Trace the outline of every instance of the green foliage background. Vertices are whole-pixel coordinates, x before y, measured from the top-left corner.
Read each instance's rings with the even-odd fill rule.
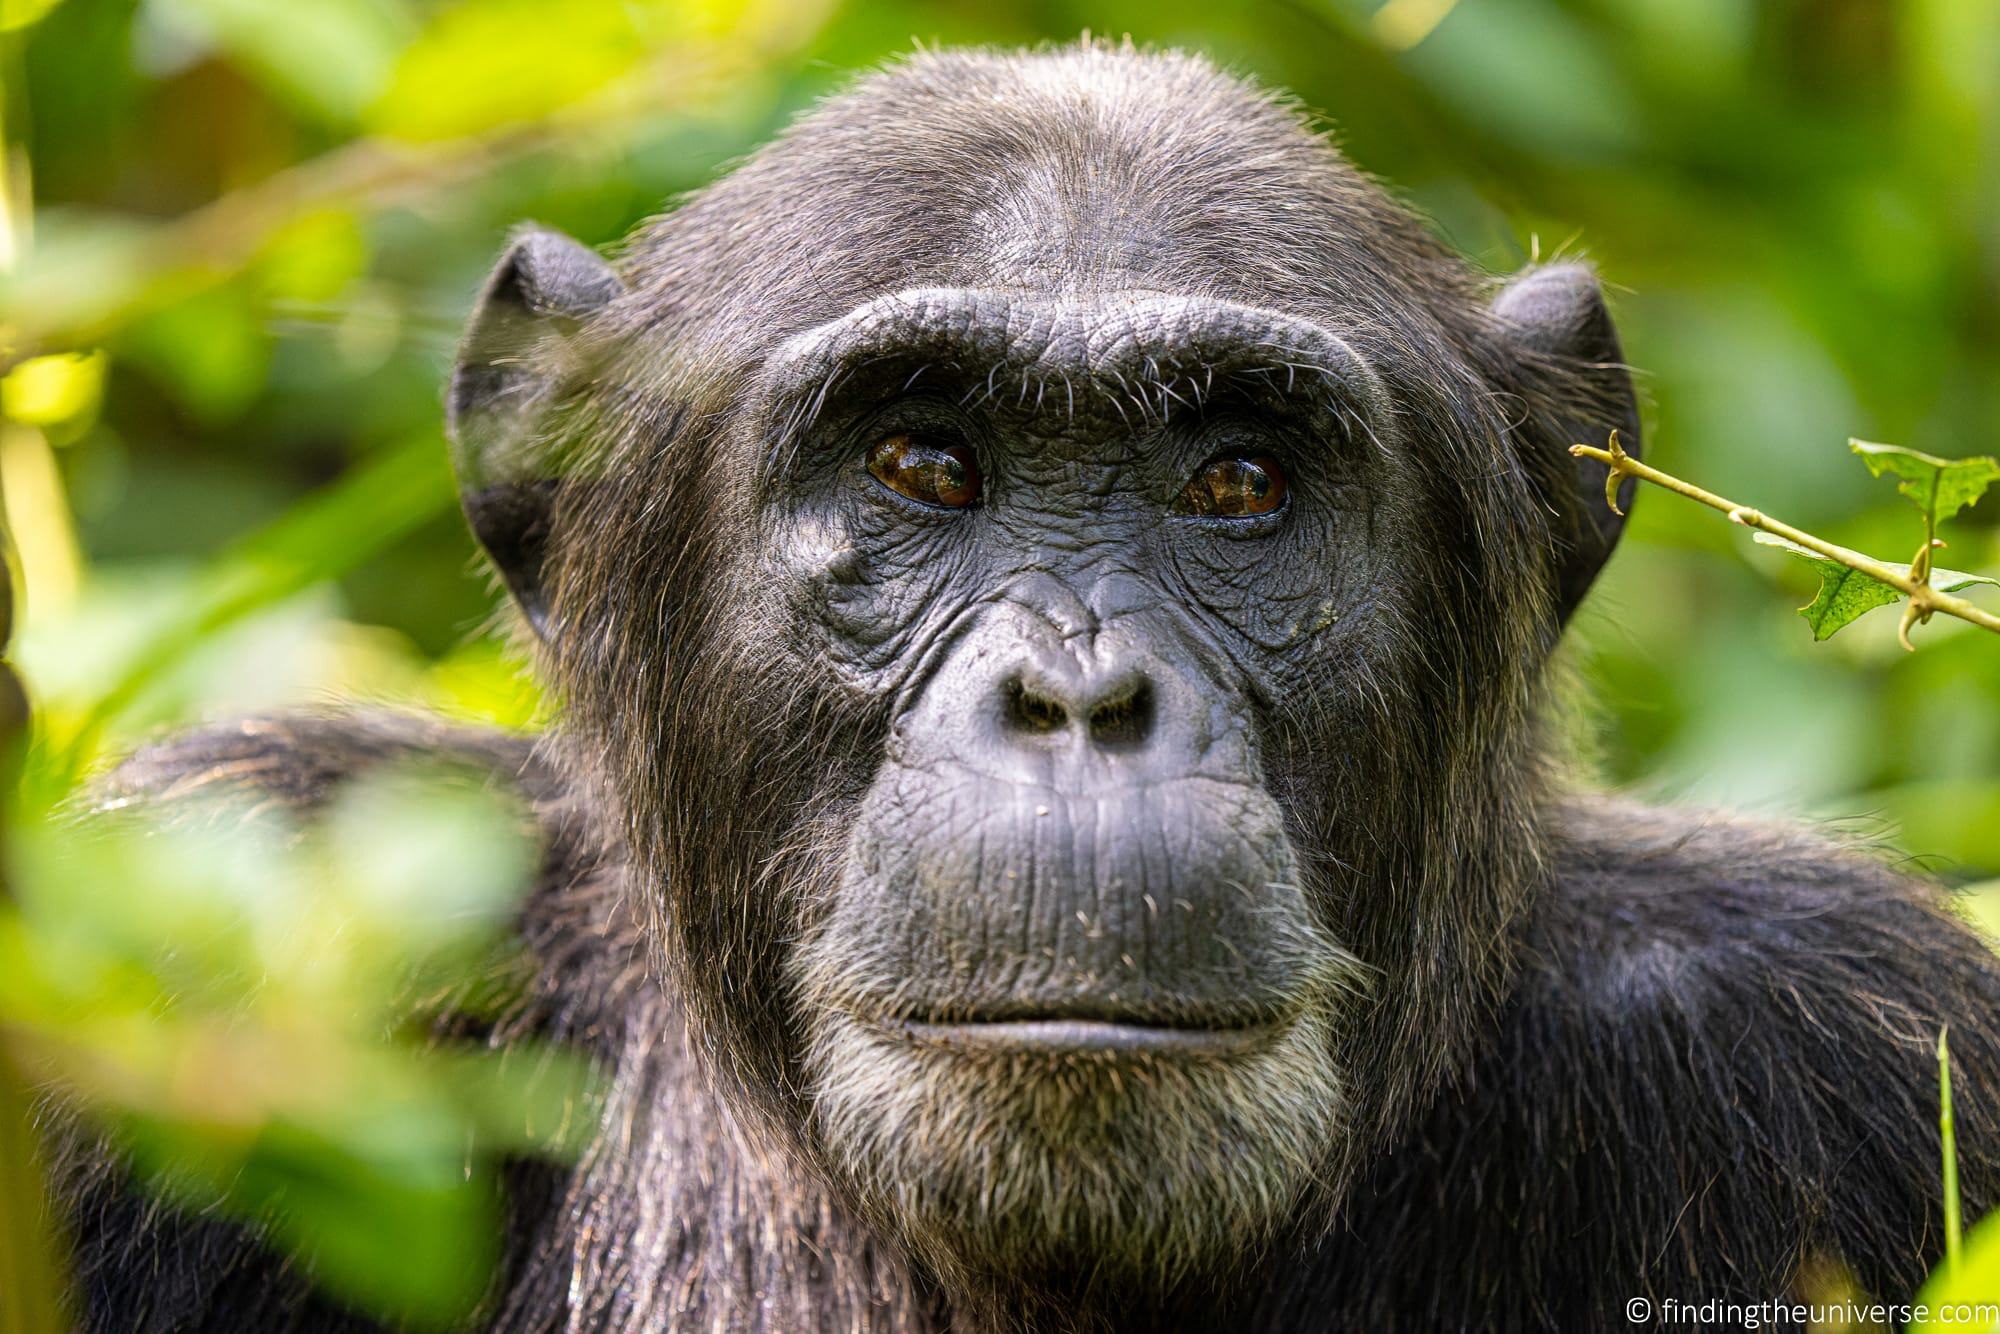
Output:
[[[432,1049],[405,1015],[411,977],[438,994],[491,983],[484,959],[526,865],[467,854],[509,846],[477,801],[433,809],[405,793],[355,795],[379,845],[284,830],[85,835],[47,814],[77,776],[150,733],[197,717],[365,698],[526,728],[546,706],[491,629],[495,602],[458,515],[440,433],[440,389],[463,313],[511,224],[533,218],[600,245],[707,180],[856,71],[926,43],[1071,41],[1081,32],[1194,49],[1298,95],[1348,149],[1489,271],[1581,251],[1602,266],[1645,394],[1651,462],[1852,549],[1900,554],[1916,541],[1908,503],[1848,454],[1851,435],[1955,457],[2000,452],[2000,4],[1977,0],[1104,0],[0,0],[0,487],[27,599],[10,651],[30,683],[41,739],[5,853],[0,912],[0,1291],[0,1322],[54,1330],[62,1239],[37,1214],[30,1084],[66,1081],[176,1196],[259,1214],[284,1201],[279,1238],[356,1301],[424,1323],[460,1312],[483,1282],[495,1155],[566,1147],[561,1127],[588,1124],[586,1073]],[[1861,820],[1955,882],[2000,881],[2000,645],[1941,617],[1904,654],[1884,613],[1819,646],[1789,608],[1811,598],[1814,570],[1696,507],[1659,493],[1640,496],[1626,540],[1569,637],[1580,723],[1606,780],[1658,796]],[[2000,574],[2000,489],[1948,524],[1940,566]],[[1975,1230],[1967,1270],[1989,1287],[2000,1234]],[[1994,893],[1967,901],[1996,922]]]
[[[2000,4],[1977,0],[1393,0],[1276,0],[1232,6],[1174,0],[660,4],[603,0],[7,0],[6,131],[15,271],[4,296],[14,351],[97,351],[57,385],[18,387],[0,467],[30,589],[20,658],[48,728],[85,758],[174,719],[359,694],[525,725],[539,702],[482,628],[493,604],[454,509],[439,432],[439,389],[461,315],[511,222],[532,217],[601,244],[713,175],[853,72],[923,43],[1067,41],[1083,31],[1196,49],[1299,95],[1363,167],[1387,180],[1481,266],[1505,273],[1537,254],[1585,252],[1602,266],[1648,400],[1648,455],[1657,465],[1861,551],[1909,548],[1908,506],[1846,453],[1851,434],[1953,456],[1995,451],[2000,408]],[[1607,778],[1664,796],[1886,821],[1910,849],[1956,881],[2000,876],[2000,655],[1990,637],[1940,619],[1904,655],[1884,614],[1818,647],[1789,608],[1811,596],[1812,574],[1692,505],[1642,495],[1625,545],[1579,619],[1571,646]],[[2000,561],[2000,501],[1991,495],[1952,524],[1940,563],[1990,573]]]

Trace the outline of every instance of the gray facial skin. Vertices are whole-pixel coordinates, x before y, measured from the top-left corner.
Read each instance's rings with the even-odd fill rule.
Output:
[[[905,1216],[904,1227],[992,1265],[1046,1264],[1081,1247],[1138,1270],[1175,1269],[1270,1224],[1309,1178],[1341,1117],[1341,1079],[1326,1058],[1339,1001],[1365,974],[1312,911],[1307,876],[1264,778],[1255,700],[1288,687],[1286,667],[1358,607],[1371,444],[1348,437],[1369,399],[1365,372],[1335,338],[1267,311],[1128,292],[1053,301],[947,290],[897,295],[803,338],[775,359],[778,384],[837,384],[780,449],[769,576],[819,628],[820,652],[859,688],[897,701],[880,761],[857,808],[837,887],[791,971],[811,1019],[807,1063],[817,1131],[863,1193]],[[911,429],[973,445],[985,487],[978,507],[950,513],[909,501],[853,467],[856,441]],[[1280,457],[1292,486],[1282,510],[1245,518],[1177,514],[1179,492],[1209,458]],[[881,395],[882,377],[919,371],[922,394]],[[1121,412],[1099,387],[1124,382],[1138,397]],[[1175,394],[1199,408],[1172,416]]]
[[[1312,907],[1315,892],[1265,778],[1259,702],[1299,688],[1345,617],[1365,619],[1371,568],[1369,487],[1396,475],[1381,387],[1362,358],[1322,327],[1266,309],[1132,289],[1059,296],[943,287],[893,294],[786,342],[764,369],[755,436],[772,442],[759,488],[769,534],[760,577],[813,632],[813,651],[852,691],[893,701],[886,737],[842,850],[839,878],[787,971],[805,1010],[812,1128],[857,1191],[944,1260],[1012,1271],[1087,1251],[1108,1267],[1169,1274],[1262,1234],[1312,1178],[1342,1120],[1342,1078],[1328,1058],[1341,1003],[1367,975]],[[872,440],[908,432],[970,447],[984,487],[975,507],[950,511],[902,497],[854,465]],[[1211,458],[1274,458],[1290,484],[1282,508],[1224,518],[1178,512],[1182,489]]]

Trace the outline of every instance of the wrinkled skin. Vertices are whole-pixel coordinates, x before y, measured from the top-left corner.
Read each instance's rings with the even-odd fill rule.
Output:
[[[1137,1328],[1623,1329],[1626,1299],[1781,1298],[1842,1267],[1880,1297],[1907,1295],[1937,1248],[1931,1040],[1948,1020],[1965,1090],[1959,1142],[1969,1210],[1995,1198],[2000,992],[1986,951],[1928,888],[1800,832],[1565,794],[1544,728],[1549,655],[1619,533],[1598,469],[1570,458],[1571,442],[1639,444],[1637,401],[1594,275],[1574,263],[1483,281],[1283,107],[1197,60],[1086,45],[1032,55],[930,54],[863,82],[605,259],[550,232],[521,233],[480,298],[449,393],[454,454],[470,524],[523,613],[565,713],[538,746],[384,720],[298,721],[202,733],[135,758],[115,784],[131,797],[203,791],[312,809],[346,776],[399,753],[452,753],[523,787],[551,848],[520,928],[532,995],[495,1030],[581,1043],[612,1072],[599,1135],[573,1171],[523,1171],[514,1191],[508,1265],[480,1322],[492,1330]],[[248,1241],[141,1212],[89,1154],[77,1182],[87,1323],[96,1328],[354,1328]],[[1248,461],[1268,506],[1219,513],[1202,498]]]
[[[963,360],[977,374],[989,360],[1022,384],[1013,403],[965,412],[978,386],[933,369],[921,398],[878,399],[873,374],[826,397],[785,473],[768,479],[773,527],[762,576],[810,621],[815,648],[851,690],[895,702],[881,754],[851,815],[840,877],[791,970],[805,1009],[815,1124],[834,1163],[873,1165],[856,1180],[909,1233],[990,1264],[1090,1250],[1117,1263],[1169,1270],[1265,1229],[1311,1176],[1341,1118],[1341,1080],[1325,1058],[1342,992],[1360,990],[1365,974],[1334,937],[1265,775],[1258,702],[1314,689],[1325,637],[1360,610],[1374,556],[1365,548],[1367,444],[1346,438],[1336,377],[1281,413],[1257,373],[1276,357],[1326,359],[1340,349],[1274,349],[1271,319],[1205,304],[1116,295],[1048,305],[950,295],[893,299],[896,352],[935,329],[979,331]],[[853,468],[854,440],[914,426],[977,442],[984,502],[963,514],[924,509]],[[1211,456],[1276,452],[1296,460],[1286,511],[1240,519],[1174,514],[1186,478]],[[1138,424],[1091,400],[1079,411],[1060,387],[1156,373],[1193,354],[1218,378],[1198,414]],[[777,360],[773,380],[819,384],[824,355],[880,357],[870,308]],[[1242,1146],[1233,1162],[1212,1153],[1224,1141]]]

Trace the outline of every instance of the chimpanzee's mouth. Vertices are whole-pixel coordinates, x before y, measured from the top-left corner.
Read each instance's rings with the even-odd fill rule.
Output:
[[[1049,1017],[960,1022],[885,1020],[880,1026],[888,1032],[918,1044],[957,1052],[985,1054],[1227,1056],[1252,1051],[1276,1039],[1283,1027],[1265,1023],[1240,1026],[1186,1026],[1074,1017]]]

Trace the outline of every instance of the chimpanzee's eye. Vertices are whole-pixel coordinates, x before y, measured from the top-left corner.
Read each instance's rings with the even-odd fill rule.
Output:
[[[890,490],[922,503],[945,508],[969,508],[980,495],[980,476],[972,448],[916,434],[900,433],[883,437],[870,448],[867,461],[869,473]]]
[[[1254,517],[1276,512],[1286,504],[1288,486],[1284,473],[1275,459],[1261,455],[1252,457],[1224,457],[1208,461],[1182,491],[1173,508],[1180,514],[1220,517]]]

